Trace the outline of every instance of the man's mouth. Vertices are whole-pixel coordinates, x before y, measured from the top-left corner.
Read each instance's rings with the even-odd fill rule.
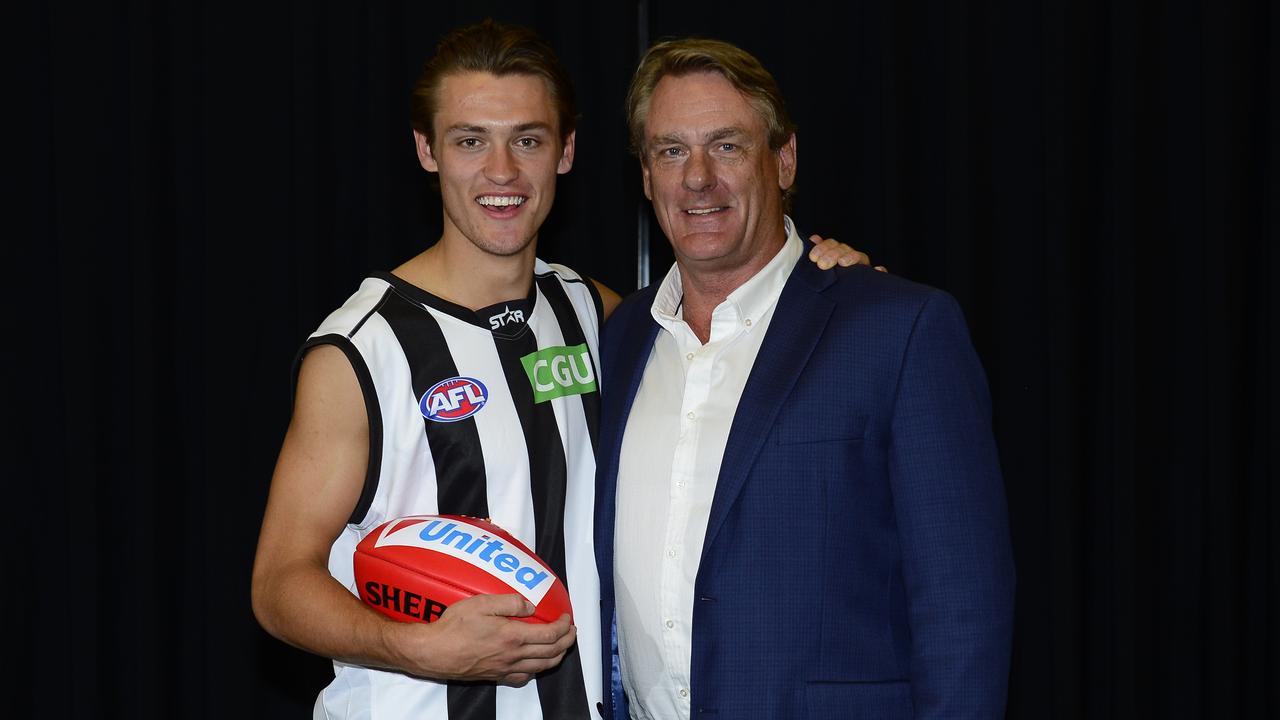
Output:
[[[521,205],[528,199],[524,196],[512,195],[483,195],[476,198],[476,202],[483,206],[498,209],[504,209]]]
[[[723,211],[727,209],[727,207],[721,206],[720,207],[700,208],[693,208],[685,210],[685,213],[694,216],[704,216],[709,215]]]

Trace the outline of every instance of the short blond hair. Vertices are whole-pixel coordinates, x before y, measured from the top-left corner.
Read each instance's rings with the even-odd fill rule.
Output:
[[[653,93],[660,80],[667,75],[678,77],[698,73],[711,72],[719,74],[744,95],[765,122],[770,149],[775,151],[781,148],[795,132],[796,128],[789,115],[776,80],[755,57],[735,45],[722,41],[700,38],[683,38],[664,41],[654,45],[645,55],[634,75],[627,95],[626,106],[632,152],[644,162],[645,125]]]

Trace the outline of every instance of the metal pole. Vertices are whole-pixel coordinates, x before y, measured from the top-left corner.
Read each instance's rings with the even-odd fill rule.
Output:
[[[647,201],[640,201],[637,210],[637,243],[636,247],[637,269],[637,289],[645,287],[650,284],[650,214]],[[637,30],[638,48],[637,63],[648,49],[650,30],[648,0],[637,0]]]

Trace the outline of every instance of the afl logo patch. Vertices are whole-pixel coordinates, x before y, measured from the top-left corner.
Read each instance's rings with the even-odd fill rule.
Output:
[[[421,413],[426,419],[438,422],[456,422],[470,417],[478,412],[488,401],[488,392],[483,383],[473,378],[459,376],[442,380],[430,388],[422,397],[419,404]]]

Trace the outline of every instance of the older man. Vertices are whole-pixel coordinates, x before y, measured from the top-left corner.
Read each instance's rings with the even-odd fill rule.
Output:
[[[603,651],[614,715],[636,718],[974,718],[1003,716],[1012,625],[1013,572],[1003,488],[990,426],[987,386],[956,302],[943,292],[858,267],[825,274],[800,261],[804,245],[784,210],[797,168],[796,137],[775,82],[755,58],[730,44],[682,39],[654,46],[636,71],[628,101],[633,146],[641,161],[644,189],[674,250],[676,264],[662,282],[627,299],[615,312],[601,342],[605,384],[598,476],[596,531],[605,625],[616,622],[617,655]]]

